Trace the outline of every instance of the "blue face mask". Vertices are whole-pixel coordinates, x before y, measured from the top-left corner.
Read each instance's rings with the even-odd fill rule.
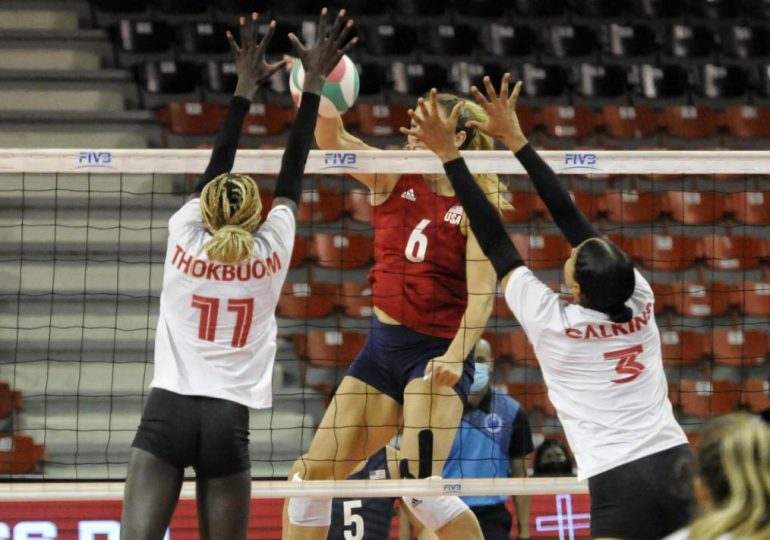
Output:
[[[471,392],[477,392],[481,390],[486,387],[489,382],[489,368],[488,364],[480,363],[475,364],[475,373],[473,383],[470,389]]]

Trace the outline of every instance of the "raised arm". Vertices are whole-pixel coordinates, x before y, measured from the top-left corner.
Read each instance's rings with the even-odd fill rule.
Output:
[[[355,45],[357,37],[344,44],[346,38],[354,22],[346,19],[345,10],[340,11],[330,28],[327,22],[327,10],[325,7],[321,13],[318,30],[319,39],[316,44],[306,49],[294,34],[288,35],[305,70],[305,76],[300,106],[291,128],[275,190],[273,206],[284,203],[295,209],[299,201],[301,190],[301,182],[308,154],[312,144],[320,99],[320,94],[327,76],[337,64],[345,53]]]
[[[487,98],[475,87],[470,90],[483,109],[487,112],[488,119],[484,124],[473,121],[468,124],[502,141],[516,156],[527,172],[536,190],[553,217],[555,222],[572,246],[576,246],[589,238],[602,236],[596,227],[592,225],[574,203],[566,187],[550,167],[529,144],[522,131],[515,112],[515,106],[521,87],[521,82],[516,84],[510,96],[508,92],[510,75],[506,73],[503,78],[499,95],[495,90],[489,78],[485,76],[484,83],[487,93]]]
[[[193,189],[193,197],[199,196],[206,184],[218,176],[231,171],[237,149],[244,120],[249,110],[253,98],[259,85],[283,67],[284,61],[268,64],[265,60],[265,52],[275,30],[275,22],[271,21],[267,33],[261,41],[257,40],[257,29],[258,13],[252,13],[251,24],[247,29],[245,17],[239,19],[241,48],[237,45],[231,33],[227,31],[227,37],[234,55],[238,79],[236,88],[216,138],[208,166]]]

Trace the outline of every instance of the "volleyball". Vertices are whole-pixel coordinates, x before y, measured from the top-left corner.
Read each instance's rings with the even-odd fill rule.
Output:
[[[319,114],[324,117],[331,118],[338,116],[346,111],[354,104],[359,92],[359,76],[354,62],[345,54],[340,61],[326,78],[322,91],[319,109]],[[291,71],[289,85],[292,98],[297,107],[300,102],[305,73],[300,60],[297,59]]]

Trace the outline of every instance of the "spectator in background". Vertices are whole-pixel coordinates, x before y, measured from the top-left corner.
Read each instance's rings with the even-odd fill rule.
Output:
[[[751,414],[740,412],[719,417],[710,422],[703,432],[697,457],[697,475],[695,479],[695,491],[700,509],[699,517],[687,528],[668,536],[666,540],[715,540],[770,539],[770,428]]]
[[[533,476],[538,477],[548,477],[573,476],[573,463],[569,451],[560,441],[553,439],[545,439],[537,449],[535,454],[533,470]]]

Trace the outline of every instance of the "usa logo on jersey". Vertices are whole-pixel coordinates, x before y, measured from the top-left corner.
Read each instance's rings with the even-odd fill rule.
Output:
[[[462,218],[463,212],[463,207],[460,205],[453,205],[447,212],[444,217],[444,221],[454,225],[459,225]]]

